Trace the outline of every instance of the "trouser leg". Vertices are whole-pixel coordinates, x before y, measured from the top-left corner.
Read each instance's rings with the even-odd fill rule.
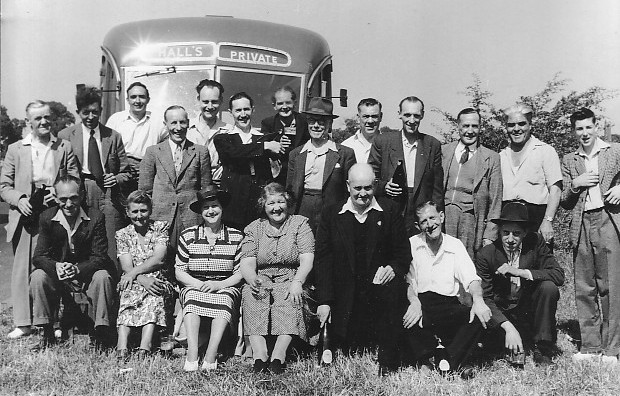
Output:
[[[13,307],[13,319],[16,327],[25,326],[31,326],[32,322],[32,304],[30,294],[29,280],[32,267],[31,263],[33,251],[39,235],[32,236],[23,226],[19,225],[13,237],[13,243],[14,259],[11,276],[11,296]]]
[[[533,342],[546,341],[555,343],[557,337],[556,324],[556,320],[555,316],[557,308],[557,304],[560,295],[558,287],[552,281],[541,281],[534,289],[531,296],[531,303]]]
[[[392,368],[397,368],[400,364],[399,344],[401,340],[402,328],[402,302],[406,299],[404,286],[394,280],[385,285],[372,285],[371,290],[372,295],[370,302],[373,315],[370,316],[375,318],[372,322],[374,329],[374,336],[378,345],[378,361],[381,366]]]
[[[598,302],[598,296],[602,291],[599,286],[605,286],[602,279],[597,279],[597,271],[591,235],[594,231],[596,224],[592,224],[592,216],[588,213],[584,213],[578,245],[574,252],[574,274],[575,296],[577,312],[581,335],[581,352],[586,353],[596,353],[600,352],[602,347],[601,328],[601,311]]]
[[[32,296],[33,304],[33,325],[40,326],[49,325],[54,323],[59,304],[61,287],[60,282],[52,278],[41,269],[35,269],[30,276],[30,292]]]
[[[104,270],[97,270],[94,274],[86,292],[90,303],[89,306],[89,316],[94,323],[94,327],[103,326],[111,326],[113,322],[112,317],[112,309],[115,298],[115,292],[112,278],[108,272]]]
[[[602,267],[600,271],[607,270],[600,276],[605,276],[607,280],[608,294],[606,312],[607,334],[604,334],[603,351],[606,355],[610,355],[614,356],[620,354],[620,235],[606,211],[600,211],[601,219],[598,231],[600,242],[599,246],[595,252],[595,258],[598,264],[599,259],[605,263]]]

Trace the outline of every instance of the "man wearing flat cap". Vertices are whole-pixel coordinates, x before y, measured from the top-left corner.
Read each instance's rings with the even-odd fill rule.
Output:
[[[307,143],[291,151],[289,158],[287,180],[287,187],[297,199],[295,213],[307,217],[312,230],[316,233],[319,218],[322,208],[345,200],[348,195],[346,183],[346,179],[350,168],[356,162],[354,151],[331,140],[330,135],[333,120],[339,116],[333,114],[333,105],[330,100],[322,98],[312,98],[304,112],[307,120],[310,139]]]
[[[541,234],[529,231],[533,225],[529,219],[527,205],[517,202],[509,202],[504,207],[499,218],[491,220],[499,226],[499,236],[497,240],[481,249],[476,257],[476,267],[478,275],[482,280],[483,298],[493,313],[488,325],[492,328],[499,325],[505,332],[505,348],[515,353],[524,353],[524,346],[532,352],[535,362],[542,365],[551,364],[556,336],[555,317],[559,295],[559,288],[564,282],[564,272],[545,243],[545,239]]]

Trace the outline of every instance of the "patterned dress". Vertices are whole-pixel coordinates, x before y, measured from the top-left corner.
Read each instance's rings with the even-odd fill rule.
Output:
[[[299,254],[314,253],[314,237],[306,217],[295,215],[291,215],[278,230],[274,230],[266,219],[258,219],[247,226],[241,248],[241,258],[250,257],[255,257],[257,261],[257,275],[264,275],[273,281],[273,287],[268,296],[263,298],[256,298],[252,293],[249,285],[244,285],[242,293],[243,326],[245,335],[296,335],[307,342],[307,327],[303,307],[296,307],[290,298],[284,299],[299,266]]]
[[[145,288],[134,281],[131,286],[120,292],[120,304],[117,325],[123,325],[133,327],[139,327],[151,323],[161,326],[166,326],[165,298],[172,293],[173,289],[171,284],[164,279],[159,271],[155,271],[144,276],[156,277],[165,283],[166,293],[161,296],[155,296],[147,292]],[[130,254],[134,267],[142,264],[153,255],[154,248],[158,245],[168,247],[168,224],[164,221],[155,221],[150,224],[147,232],[144,237],[144,247],[139,243],[138,234],[132,224],[116,232],[115,236],[117,247],[117,255]]]
[[[182,232],[179,242],[175,268],[185,272],[193,277],[202,281],[220,281],[228,278],[239,270],[238,249],[243,236],[242,232],[224,225],[213,246],[208,243],[205,226],[199,225],[188,228]],[[184,315],[188,313],[193,313],[202,317],[219,318],[224,318],[228,323],[232,323],[238,315],[240,292],[238,288],[233,286],[222,289],[215,292],[204,292],[194,287],[185,287],[181,290],[180,297]]]

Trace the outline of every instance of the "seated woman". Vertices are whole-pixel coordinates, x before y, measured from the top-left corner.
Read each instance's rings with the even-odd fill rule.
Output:
[[[166,254],[168,242],[168,224],[163,221],[152,221],[150,217],[152,208],[152,200],[145,192],[138,190],[133,192],[128,196],[126,212],[131,222],[130,225],[116,232],[117,255],[124,273],[119,282],[120,304],[117,322],[118,331],[117,356],[124,359],[127,355],[127,346],[129,333],[132,328],[142,328],[142,333],[139,350],[140,355],[144,357],[151,351],[152,337],[156,326],[166,327],[166,315],[164,303],[164,299],[170,296],[173,291],[172,285],[164,279],[160,272]]]
[[[188,371],[198,371],[199,330],[202,318],[211,318],[210,336],[201,368],[207,372],[217,368],[216,356],[220,342],[228,325],[232,324],[238,311],[240,292],[236,286],[241,282],[242,278],[239,272],[236,258],[243,235],[240,231],[223,225],[222,220],[223,209],[230,201],[229,194],[219,190],[214,186],[210,186],[197,193],[197,197],[190,205],[191,210],[202,215],[203,220],[202,224],[188,228],[181,233],[175,267],[176,278],[185,287],[181,290],[180,297],[184,317],[183,321],[186,331],[188,348],[183,370]]]
[[[288,214],[294,208],[291,195],[279,183],[270,183],[263,188],[257,205],[262,217],[249,224],[245,230],[245,237],[242,243],[240,269],[247,284],[242,289],[242,306],[244,334],[249,336],[254,358],[254,372],[271,372],[277,374],[282,373],[288,347],[294,335],[307,342],[307,331],[303,308],[304,302],[302,287],[313,265],[314,253],[314,238],[306,217]],[[266,337],[275,338],[275,344],[269,357]]]

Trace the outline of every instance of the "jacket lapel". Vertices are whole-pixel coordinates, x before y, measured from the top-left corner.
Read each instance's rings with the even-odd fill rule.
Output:
[[[331,175],[332,172],[340,157],[339,153],[331,150],[328,150],[326,154],[322,185],[324,186]]]
[[[82,168],[84,163],[83,140],[83,129],[81,123],[80,125],[75,126],[71,133],[73,137],[71,140],[72,147],[75,154],[79,161]]]
[[[598,163],[599,175],[599,185],[603,184],[603,178],[607,172],[606,171],[607,167],[607,163],[609,159],[609,147],[605,147],[600,150],[599,155]],[[602,194],[606,191],[601,191]],[[582,161],[583,163],[583,159],[582,157]]]
[[[402,131],[399,131],[399,133],[393,134],[393,138],[391,142],[390,149],[389,159],[391,167],[391,169],[396,169],[399,160],[403,161],[403,166],[406,175],[406,165],[404,161],[404,153],[402,141],[401,142],[402,136]],[[390,179],[393,175],[389,175]]]
[[[173,159],[171,150],[167,139],[158,145],[158,150],[159,154],[157,157],[166,173],[172,185],[176,186],[176,180],[177,178]]]
[[[29,183],[32,183],[32,150],[30,145],[25,146],[20,144],[20,150],[19,157],[23,162],[24,170],[23,174],[27,176]],[[31,191],[25,192],[30,196]],[[16,177],[19,175],[15,175]]]
[[[111,135],[110,130],[101,125],[100,126],[100,132],[102,152],[102,159],[104,166],[105,172],[110,172],[107,165],[108,161],[108,156],[110,152],[111,148]]]
[[[448,181],[449,174],[449,170],[455,154],[455,149],[459,141],[455,141],[457,142],[450,143],[443,152],[442,166],[444,170],[444,191],[446,190]]]
[[[368,230],[366,242],[367,246],[367,262],[368,268],[370,268],[376,247],[379,242],[379,240],[377,236],[379,231],[383,225],[383,212],[376,210],[371,210],[368,214],[366,221],[368,227],[367,232]]]
[[[336,214],[337,220],[335,221],[336,225],[337,231],[343,243],[341,247],[345,250],[348,262],[351,268],[352,273],[355,274],[356,270],[354,262],[355,260],[354,244],[352,238],[351,227],[349,222],[352,216],[346,216],[343,214]]]
[[[414,188],[417,189],[424,173],[429,156],[430,152],[430,145],[426,144],[426,141],[421,133],[419,138],[416,156],[415,170],[414,183]]]
[[[475,191],[481,182],[483,177],[486,173],[489,166],[489,161],[490,157],[489,157],[488,153],[482,150],[482,146],[479,146],[476,152],[475,157],[476,162],[474,182],[473,185],[473,191]]]
[[[53,175],[58,175],[58,174],[64,154],[64,150],[59,150],[59,148],[62,144],[62,139],[58,139],[52,144],[51,149],[51,151],[53,155],[54,163]]]
[[[575,165],[575,169],[577,173],[577,175],[580,175],[586,172],[584,158],[577,154],[574,154]],[[599,169],[603,169],[601,167],[600,156],[599,159]]]

